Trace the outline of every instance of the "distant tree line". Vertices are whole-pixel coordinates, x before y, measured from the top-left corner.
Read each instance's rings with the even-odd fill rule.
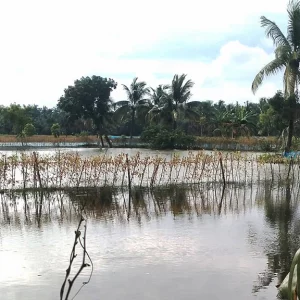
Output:
[[[258,103],[246,102],[242,104],[238,103],[227,104],[221,100],[215,103],[209,100],[205,101],[191,101],[193,82],[187,79],[185,74],[179,75],[175,74],[170,85],[160,85],[155,88],[148,87],[146,83],[134,78],[130,86],[122,86],[128,98],[117,102],[112,101],[111,94],[118,84],[112,79],[107,79],[99,76],[85,77],[75,81],[74,85],[68,87],[55,108],[39,107],[35,105],[26,105],[12,104],[6,107],[0,105],[0,134],[21,134],[25,129],[32,134],[49,135],[54,133],[67,135],[76,134],[95,135],[104,136],[109,142],[108,135],[117,135],[138,136],[146,129],[157,127],[170,131],[179,130],[186,134],[198,136],[224,136],[234,138],[241,136],[280,136],[289,125],[290,107],[283,94],[280,90],[272,98],[261,98]],[[300,136],[299,115],[299,103],[295,108],[295,134]],[[60,128],[52,128],[55,123]]]

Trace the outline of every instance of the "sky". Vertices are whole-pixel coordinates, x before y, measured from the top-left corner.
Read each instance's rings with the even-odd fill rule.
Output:
[[[260,69],[274,57],[272,41],[265,38],[264,29],[260,27],[260,16],[264,15],[278,24],[286,34],[287,16],[286,9],[288,1],[284,0],[243,1],[231,0],[187,0],[180,2],[168,0],[125,0],[104,1],[100,0],[25,0],[0,1],[0,104],[7,105],[11,103],[44,105],[54,107],[66,88],[82,77],[95,75],[112,78],[118,83],[118,87],[111,95],[114,101],[127,99],[121,84],[129,85],[135,76],[154,88],[159,84],[170,84],[174,74],[186,74],[195,84],[192,90],[192,100],[208,100],[217,101],[221,99],[228,103],[251,101],[258,101],[260,97],[270,97],[283,86],[280,75],[268,79],[254,96],[251,91],[251,83]]]

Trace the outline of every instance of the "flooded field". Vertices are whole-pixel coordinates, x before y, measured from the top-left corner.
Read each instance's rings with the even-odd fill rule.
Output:
[[[37,193],[8,192],[1,195],[0,228],[0,285],[1,299],[58,299],[74,238],[74,232],[78,223],[78,212],[84,206],[84,215],[87,219],[87,249],[94,266],[91,282],[82,289],[76,299],[126,299],[276,299],[277,292],[276,285],[287,273],[294,253],[299,246],[300,218],[298,188],[288,185],[264,181],[260,183],[228,185],[224,192],[220,184],[178,185],[151,189],[147,188],[134,188],[130,200],[126,189],[108,187]],[[74,292],[86,281],[90,273],[89,267],[79,279]]]
[[[224,184],[251,184],[262,181],[269,180],[276,182],[289,179],[294,183],[299,184],[300,174],[299,159],[287,161],[283,163],[264,162],[260,161],[255,153],[190,151],[166,151],[162,152],[148,151],[128,151],[128,148],[121,151],[89,151],[62,151],[18,152],[12,153],[3,151],[0,157],[0,192],[15,189],[49,188],[54,189],[110,186],[115,187],[145,187],[166,186],[172,184],[192,184],[209,183],[213,184],[222,182]]]

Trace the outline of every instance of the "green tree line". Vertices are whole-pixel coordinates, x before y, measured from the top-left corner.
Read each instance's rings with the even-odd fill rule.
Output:
[[[122,85],[128,97],[122,101],[115,102],[111,100],[111,93],[116,86],[116,82],[97,76],[80,78],[74,85],[67,88],[64,95],[59,100],[57,106],[53,108],[41,107],[34,105],[24,105],[12,104],[6,107],[0,105],[0,134],[20,134],[31,123],[35,129],[29,129],[33,134],[48,135],[52,134],[51,127],[55,124],[59,124],[61,133],[66,135],[82,133],[101,136],[116,135],[139,136],[146,128],[158,126],[169,131],[178,129],[187,134],[198,136],[223,136],[235,138],[241,136],[280,136],[289,125],[290,108],[289,104],[285,99],[284,92],[278,91],[272,98],[261,98],[258,103],[248,102],[227,104],[221,100],[214,102],[209,100],[203,101],[190,101],[193,83],[185,74],[179,75],[175,74],[170,85],[160,85],[155,88],[148,87],[146,83],[134,78],[130,86]],[[299,115],[299,104],[296,104],[295,121],[295,134],[300,136]]]

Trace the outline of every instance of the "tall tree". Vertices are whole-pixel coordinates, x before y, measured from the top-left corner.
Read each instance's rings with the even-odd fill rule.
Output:
[[[73,86],[69,86],[64,92],[64,95],[58,100],[58,107],[63,110],[69,113],[70,119],[77,119],[81,118],[93,120],[96,129],[101,139],[102,146],[104,146],[102,135],[104,135],[108,144],[111,148],[112,145],[107,135],[108,131],[108,127],[112,121],[112,113],[111,106],[112,102],[110,98],[111,92],[117,87],[117,83],[113,79],[109,78],[109,79],[94,75],[91,77],[83,77],[79,80],[75,81]]]
[[[9,129],[9,131],[15,134],[19,134],[27,123],[31,123],[32,121],[30,117],[26,112],[25,108],[18,104],[14,103],[13,102],[5,111],[4,118],[6,125]]]
[[[201,103],[197,101],[190,102],[186,102],[191,98],[191,89],[194,84],[191,80],[186,80],[186,74],[179,75],[175,74],[172,81],[172,84],[165,89],[160,98],[158,103],[149,111],[149,116],[150,120],[160,121],[161,123],[168,124],[172,123],[172,128],[176,130],[179,117],[180,113],[184,118],[199,117],[199,115],[191,108],[197,106]]]
[[[194,82],[191,80],[186,80],[186,74],[179,75],[177,74],[175,75],[174,75],[170,89],[170,95],[174,105],[173,116],[174,114],[174,129],[176,129],[177,125],[177,121],[178,113],[180,105],[183,106],[185,105],[192,95],[191,92],[192,87],[194,86]]]
[[[297,85],[300,79],[299,67],[300,57],[300,0],[289,0],[287,11],[288,13],[288,21],[287,36],[285,36],[275,22],[272,21],[263,16],[261,18],[261,26],[266,28],[266,36],[272,39],[275,47],[275,57],[272,61],[262,68],[260,72],[256,76],[252,84],[252,90],[254,94],[265,79],[264,78],[277,73],[280,71],[284,71],[283,81],[284,83],[284,95],[289,104],[290,109],[289,114],[288,138],[286,144],[285,151],[289,152],[292,144],[292,139],[294,128],[294,124],[295,108],[297,96]]]
[[[114,118],[119,120],[125,119],[129,117],[131,121],[130,134],[130,139],[132,140],[135,125],[135,121],[137,116],[146,112],[150,109],[151,105],[150,100],[145,98],[149,93],[150,91],[145,81],[138,81],[138,77],[135,77],[129,87],[123,84],[123,88],[127,95],[127,100],[119,101],[113,104],[116,108],[114,114]]]
[[[150,88],[151,90],[150,99],[153,105],[158,105],[166,96],[170,87],[169,85],[164,85],[160,84],[156,89]]]

